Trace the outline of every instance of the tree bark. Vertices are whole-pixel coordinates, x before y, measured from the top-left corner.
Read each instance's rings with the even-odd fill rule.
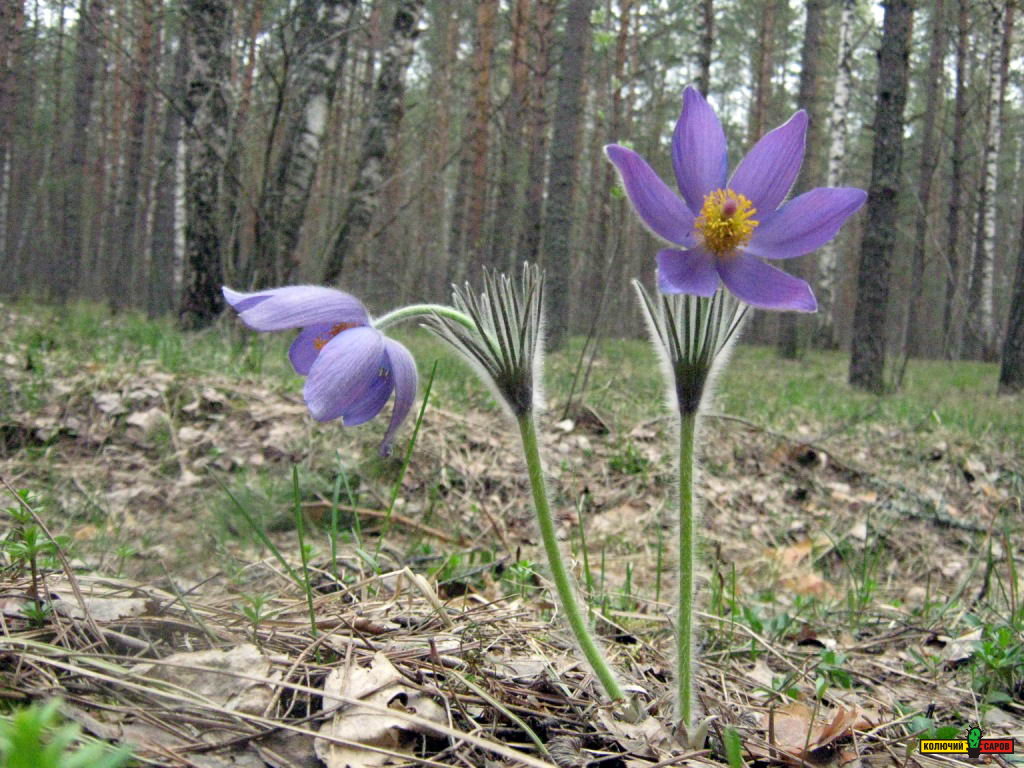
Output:
[[[229,109],[226,90],[229,86],[231,12],[227,0],[186,0],[183,7],[191,60],[191,66],[185,101],[185,117],[189,124],[186,141],[186,220],[183,289],[179,311],[179,323],[186,330],[200,329],[210,324],[223,307],[222,292],[226,223],[219,214],[223,211],[221,195],[225,194],[225,163],[228,156]]]
[[[988,92],[984,146],[982,157],[982,177],[978,189],[974,253],[968,292],[968,311],[962,355],[967,358],[993,360],[995,353],[994,296],[994,269],[996,241],[996,190],[999,156],[1002,137],[1002,115],[1005,98],[1010,46],[1013,26],[1013,5],[994,1],[989,9],[991,16],[987,87]]]
[[[809,120],[805,146],[805,156],[803,165],[793,191],[794,196],[820,185],[822,173],[823,117],[818,97],[821,72],[820,55],[824,34],[824,25],[827,0],[809,0],[806,4],[806,21],[801,57],[801,74],[798,98],[798,106],[807,112]],[[812,319],[797,313],[788,312],[780,314],[779,323],[778,354],[785,359],[796,359],[803,353],[811,326]],[[813,284],[815,273],[813,257],[805,256],[786,263],[788,272]]]
[[[853,48],[852,31],[856,0],[841,0],[837,71],[829,122],[829,134],[830,138],[826,186],[837,187],[843,182],[848,130],[849,106],[851,93]],[[822,247],[819,258],[819,279],[816,293],[819,305],[816,344],[827,349],[835,349],[838,345],[835,318],[835,300],[837,293],[839,262],[839,246],[836,238]]]
[[[999,392],[1008,394],[1024,390],[1024,212],[1021,216],[1021,236],[1018,246],[1018,255],[1007,329],[1002,349],[1002,360],[999,378]]]
[[[21,44],[25,20],[23,0],[0,0],[0,274],[0,291],[7,291],[10,274],[14,266],[8,239],[8,224],[11,201],[12,173],[19,100],[18,83],[21,66]]]
[[[152,318],[171,313],[175,306],[174,279],[176,240],[175,196],[177,184],[178,156],[182,130],[182,117],[189,62],[189,55],[186,36],[179,38],[173,60],[173,70],[165,91],[169,98],[164,113],[158,152],[153,221],[153,232],[150,255],[150,269],[147,290],[147,315]]]
[[[419,22],[423,12],[424,0],[400,0],[393,21],[390,37],[382,56],[371,105],[367,132],[356,170],[356,181],[349,198],[341,229],[334,240],[324,271],[324,282],[335,283],[345,270],[351,272],[350,284],[363,287],[362,298],[372,305],[388,295],[397,278],[374,271],[364,241],[379,205],[388,162],[394,153],[404,108],[405,75],[412,58]]]
[[[256,249],[250,281],[258,288],[290,281],[299,269],[297,248],[308,202],[318,168],[329,115],[333,105],[337,79],[347,55],[349,28],[359,0],[306,0],[300,7],[299,49],[289,89],[297,95],[286,123],[276,166],[267,172],[256,224]]]
[[[60,243],[61,263],[54,276],[54,298],[59,304],[66,301],[77,284],[84,254],[82,222],[86,164],[89,147],[92,102],[101,41],[100,33],[105,7],[103,0],[81,0],[76,46],[74,96],[72,119],[65,152],[65,173],[63,199],[63,223]]]
[[[493,260],[495,267],[513,275],[516,271],[517,252],[515,246],[520,225],[522,208],[520,193],[525,155],[523,142],[525,113],[528,101],[527,92],[528,87],[527,40],[528,20],[531,14],[530,0],[516,0],[512,20],[511,73],[510,92],[504,108],[504,128],[501,147],[501,171],[497,198],[498,212],[494,219]]]
[[[931,189],[940,154],[935,148],[937,120],[942,109],[943,89],[943,68],[947,47],[945,0],[935,0],[932,6],[930,50],[926,86],[926,104],[921,131],[921,148],[918,185],[918,211],[915,220],[914,248],[911,269],[911,287],[903,345],[906,358],[920,353],[924,336],[919,319],[920,305],[923,287],[929,229],[928,214],[931,208]]]
[[[473,128],[470,143],[471,166],[470,187],[466,208],[465,249],[463,257],[467,262],[469,278],[473,284],[479,284],[484,263],[490,261],[484,250],[488,189],[489,124],[491,117],[491,100],[490,95],[492,62],[495,43],[495,26],[498,9],[498,0],[477,0],[477,38],[474,56],[474,71],[475,77],[471,116]]]
[[[118,207],[119,226],[110,247],[108,282],[108,302],[112,309],[121,310],[128,306],[133,298],[130,289],[132,270],[140,267],[136,235],[139,222],[139,199],[147,110],[149,103],[149,83],[154,52],[155,11],[152,0],[136,0],[134,7],[137,16],[135,49],[132,62],[131,85],[124,164],[124,177]]]
[[[572,230],[575,183],[580,151],[581,106],[585,55],[591,40],[590,15],[592,0],[570,0],[567,14],[565,35],[561,58],[556,109],[550,161],[551,177],[545,222],[545,248],[543,264],[547,277],[549,302],[547,309],[549,346],[558,349],[568,333],[570,302],[569,278],[572,260]]]
[[[885,5],[882,40],[879,55],[879,75],[872,164],[872,175],[867,204],[868,221],[862,242],[849,379],[851,385],[877,393],[884,390],[886,325],[891,259],[896,240],[904,119],[913,10],[910,0],[889,0]]]
[[[961,264],[959,254],[961,245],[962,199],[965,183],[964,160],[964,143],[968,110],[967,91],[967,68],[969,16],[969,0],[958,0],[958,14],[956,56],[956,86],[953,129],[951,190],[949,199],[948,268],[943,324],[943,344],[945,357],[950,360],[957,354],[960,339],[955,322],[959,314]]]
[[[555,13],[558,0],[537,0],[533,32],[533,48],[531,59],[530,119],[528,133],[527,189],[523,217],[524,226],[520,236],[518,251],[521,259],[533,263],[538,263],[543,232],[543,218],[547,172],[548,138],[547,89],[552,62],[551,52]]]
[[[700,45],[698,55],[698,70],[697,87],[706,98],[710,88],[710,77],[714,40],[714,0],[701,0],[701,19],[699,27],[700,39]]]

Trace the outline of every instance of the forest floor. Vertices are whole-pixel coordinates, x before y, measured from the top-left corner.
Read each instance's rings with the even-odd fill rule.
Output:
[[[725,764],[723,738],[730,727],[740,735],[743,763],[803,765],[888,764],[930,766],[962,759],[918,754],[918,738],[960,738],[976,722],[986,737],[1015,737],[1019,754],[985,758],[1007,765],[1024,751],[1024,398],[995,396],[995,365],[911,361],[901,390],[877,399],[848,389],[843,355],[813,352],[801,361],[781,361],[767,348],[739,347],[702,430],[699,699],[712,721],[706,750],[686,750],[671,718],[672,437],[652,352],[640,341],[601,341],[581,399],[564,411],[583,340],[549,359],[549,407],[539,427],[561,532],[615,667],[645,708],[641,719],[606,705],[553,611],[515,434],[475,379],[435,341],[416,331],[402,335],[421,364],[421,397],[436,359],[431,394],[407,468],[403,443],[388,461],[375,457],[383,421],[348,430],[309,418],[284,354],[289,339],[243,332],[227,321],[200,335],[183,336],[169,326],[84,306],[62,313],[0,304],[0,477],[9,488],[0,530],[0,684],[9,702],[62,696],[62,712],[91,737],[133,744],[138,764],[180,766],[540,765],[663,766]],[[37,542],[45,586],[34,584],[25,538],[34,514],[62,544],[61,556]]]

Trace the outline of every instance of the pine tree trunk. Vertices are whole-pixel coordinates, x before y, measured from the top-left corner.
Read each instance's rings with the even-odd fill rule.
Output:
[[[824,33],[824,25],[827,0],[809,0],[806,4],[806,22],[801,57],[801,74],[797,106],[807,111],[809,123],[805,146],[805,156],[800,175],[794,187],[793,196],[800,194],[820,185],[823,161],[823,114],[819,104],[820,58]],[[781,357],[788,359],[797,359],[803,353],[813,319],[797,313],[788,312],[780,315],[779,322],[778,352]],[[814,256],[805,256],[786,263],[788,272],[813,284],[815,273]]]
[[[230,48],[231,12],[227,0],[186,0],[183,7],[191,61],[189,79],[185,100],[185,118],[189,125],[186,135],[186,220],[183,289],[179,311],[179,323],[186,330],[200,329],[210,324],[223,307],[222,288],[226,239],[224,235],[226,226],[220,216],[224,209],[220,196],[223,192],[228,153],[229,108],[226,91],[230,82]]]
[[[1018,255],[1006,335],[1002,349],[1002,360],[999,381],[999,392],[1008,394],[1024,390],[1024,213],[1021,215],[1021,236],[1018,246]]]
[[[84,254],[82,218],[87,156],[89,149],[90,127],[93,96],[101,40],[100,35],[105,7],[103,0],[82,0],[79,13],[76,49],[72,120],[64,157],[65,179],[62,204],[63,218],[60,247],[62,266],[54,276],[54,299],[60,303],[65,302],[77,284]]]
[[[175,308],[174,281],[176,238],[175,213],[179,146],[182,132],[182,115],[189,62],[189,55],[186,36],[179,38],[173,60],[173,70],[168,84],[165,88],[169,101],[165,109],[158,152],[153,221],[153,232],[150,255],[150,269],[147,290],[147,315],[152,318],[168,314]]]
[[[991,24],[989,46],[987,89],[988,93],[981,182],[979,186],[973,261],[968,292],[968,311],[962,355],[967,358],[992,360],[995,352],[994,300],[993,289],[996,237],[996,189],[999,155],[1002,136],[1002,115],[1006,89],[1005,74],[1008,68],[1008,57],[1012,32],[1013,8],[1007,3],[994,2],[989,8]]]
[[[549,346],[558,349],[568,333],[570,298],[569,280],[572,260],[572,227],[576,174],[579,161],[584,61],[591,42],[590,15],[592,0],[569,0],[564,41],[562,50],[550,161],[551,177],[545,222],[545,244],[543,266],[547,276],[548,305],[547,310]]]
[[[499,208],[494,220],[493,255],[494,266],[511,274],[516,272],[517,253],[515,246],[520,226],[522,207],[520,197],[520,189],[525,156],[523,143],[524,121],[528,98],[527,27],[531,13],[530,0],[516,0],[512,20],[511,73],[510,92],[504,108],[504,129],[501,146],[501,167],[497,201]]]
[[[8,279],[14,265],[8,238],[8,225],[11,201],[13,159],[15,151],[15,135],[19,111],[19,99],[18,84],[21,65],[21,45],[25,19],[23,0],[0,0],[0,293],[8,290]]]
[[[886,326],[891,258],[896,243],[898,193],[900,181],[904,119],[903,115],[906,102],[913,7],[910,0],[889,0],[885,6],[882,40],[879,55],[879,74],[872,163],[872,174],[867,203],[867,224],[862,242],[849,379],[851,385],[877,393],[884,390]]]
[[[706,97],[709,92],[711,67],[714,42],[714,0],[701,0],[700,4],[701,12],[701,20],[699,28],[700,38],[700,46],[698,54],[698,71],[697,86],[701,93]]]
[[[552,42],[555,14],[558,0],[537,0],[533,31],[534,45],[531,55],[532,71],[530,98],[530,120],[528,134],[527,190],[518,252],[521,259],[533,263],[539,262],[543,228],[544,203],[547,173],[548,143],[547,87],[552,63]]]
[[[964,157],[964,144],[968,111],[967,90],[967,68],[969,16],[969,0],[958,0],[958,14],[956,56],[956,87],[953,130],[951,191],[949,200],[948,267],[943,326],[943,340],[944,354],[947,359],[954,359],[959,348],[960,336],[957,331],[959,313],[961,262],[959,256],[961,245],[962,202],[965,186]]]
[[[852,30],[856,0],[841,0],[837,71],[829,122],[829,134],[830,138],[826,186],[833,187],[840,186],[844,177],[844,163],[847,145],[849,106],[851,92],[853,57]],[[839,346],[835,318],[835,306],[838,286],[839,250],[838,239],[834,239],[821,248],[818,261],[819,279],[816,292],[819,307],[815,342],[822,348],[833,349]]]
[[[936,143],[936,124],[942,108],[943,88],[943,68],[947,46],[945,10],[945,0],[935,0],[932,6],[929,63],[927,72],[925,113],[922,117],[920,163],[918,187],[918,214],[915,218],[914,248],[911,269],[911,287],[906,324],[904,331],[904,354],[906,358],[920,353],[924,337],[924,329],[920,328],[919,314],[925,272],[926,250],[929,234],[928,214],[931,208],[931,189],[940,154],[934,150]]]
[[[489,123],[491,116],[491,101],[490,94],[492,62],[495,43],[495,26],[498,9],[498,0],[477,0],[477,38],[474,56],[474,68],[475,78],[472,104],[472,133],[470,143],[471,167],[470,188],[466,207],[465,248],[469,279],[475,285],[479,284],[483,265],[490,260],[484,251],[488,188]]]
[[[352,276],[345,281],[350,285],[363,288],[359,295],[372,306],[384,300],[395,287],[397,276],[384,274],[374,269],[365,241],[379,206],[388,163],[393,155],[404,110],[405,74],[411,62],[420,19],[424,9],[424,0],[400,0],[394,16],[390,37],[382,55],[368,120],[368,129],[356,170],[356,181],[349,198],[340,232],[333,242],[324,273],[324,282],[333,283],[340,278],[344,270]]]
[[[132,64],[131,83],[124,165],[124,179],[117,208],[119,225],[109,251],[108,300],[112,309],[122,310],[129,305],[133,297],[129,287],[133,268],[137,268],[136,234],[139,215],[140,180],[144,146],[150,70],[154,54],[154,30],[155,16],[152,0],[135,0],[135,11],[137,18],[135,47]]]

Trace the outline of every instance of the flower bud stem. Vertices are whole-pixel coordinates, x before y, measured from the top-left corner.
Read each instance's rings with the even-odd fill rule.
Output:
[[[693,487],[694,441],[697,413],[690,411],[680,411],[679,438],[679,474],[678,581],[677,650],[677,703],[680,722],[689,730],[691,726],[693,703],[693,683],[694,567],[695,553]]]
[[[578,606],[570,574],[565,567],[557,539],[552,515],[548,501],[539,451],[536,430],[532,412],[528,412],[517,417],[536,513],[549,567],[561,607],[583,654],[609,697],[612,701],[625,699],[625,695],[596,643]]]
[[[452,319],[464,326],[471,331],[476,331],[477,327],[470,317],[447,305],[433,304],[414,304],[396,309],[373,320],[373,326],[379,330],[383,330],[402,321],[423,316],[438,315]]]

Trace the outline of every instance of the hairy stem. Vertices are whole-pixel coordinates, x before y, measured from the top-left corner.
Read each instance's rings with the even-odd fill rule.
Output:
[[[597,645],[579,608],[571,578],[565,566],[556,537],[554,522],[548,501],[539,452],[533,414],[529,412],[517,417],[539,526],[552,577],[561,606],[583,654],[611,700],[622,700],[625,696],[611,669]]]
[[[694,437],[697,414],[693,412],[680,411],[679,478],[678,568],[677,645],[677,704],[680,722],[689,730],[692,724],[693,694],[693,658],[695,541],[694,533],[693,477],[694,455]]]
[[[477,327],[471,318],[449,306],[437,304],[413,304],[392,311],[374,320],[372,325],[379,330],[383,330],[402,321],[423,316],[438,315],[457,321],[471,331],[476,331]]]

